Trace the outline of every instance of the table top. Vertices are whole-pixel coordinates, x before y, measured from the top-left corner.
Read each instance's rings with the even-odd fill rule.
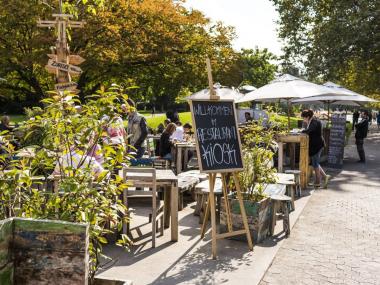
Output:
[[[196,145],[196,144],[192,142],[179,142],[174,145],[177,147],[194,147],[195,149]]]
[[[26,148],[21,149],[17,152],[16,156],[22,158],[22,157],[27,158],[31,158],[35,156],[36,155],[36,151],[35,148],[30,147],[26,147]]]
[[[168,169],[157,169],[156,172],[156,180],[158,183],[161,182],[177,182],[178,180],[177,176],[175,174],[172,170]],[[144,172],[135,174],[141,177],[146,175],[147,177],[152,176],[148,173],[142,173]],[[128,176],[133,177],[134,173],[129,173]],[[120,173],[122,177],[122,170],[120,170]]]
[[[278,195],[282,195],[286,193],[286,185],[280,184],[268,184],[264,185],[264,189],[265,187],[264,193],[268,195],[269,196]]]

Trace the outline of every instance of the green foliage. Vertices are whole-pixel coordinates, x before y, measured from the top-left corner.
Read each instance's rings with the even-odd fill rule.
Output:
[[[278,131],[274,128],[265,128],[260,124],[251,124],[241,130],[243,149],[244,171],[239,173],[239,182],[244,192],[245,198],[255,202],[258,202],[267,196],[263,192],[262,184],[275,183],[276,179],[275,176],[276,170],[272,165],[272,161],[274,154],[274,138]]]
[[[122,162],[129,161],[123,146],[115,147],[103,143],[104,127],[111,123],[119,106],[116,99],[123,100],[128,98],[116,89],[112,90],[101,89],[87,99],[87,103],[81,104],[75,95],[54,96],[43,101],[45,106],[42,110],[38,110],[38,115],[30,117],[21,128],[29,136],[39,135],[42,141],[35,147],[35,156],[18,160],[11,159],[17,154],[11,145],[6,143],[6,153],[1,155],[2,175],[0,182],[0,219],[16,216],[43,219],[55,219],[80,223],[88,223],[90,227],[90,269],[92,278],[96,271],[102,250],[102,245],[108,242],[105,236],[120,227],[127,209],[119,198],[126,185],[120,176],[116,174]],[[89,153],[98,144],[102,148],[97,152],[102,154],[105,160],[103,165],[104,169],[99,175],[95,175],[91,166],[94,162],[89,158]],[[46,181],[48,175],[58,185],[57,192],[37,190],[38,183]],[[125,248],[130,241],[123,235],[117,243]],[[49,175],[54,167],[59,170],[53,176]],[[37,114],[35,110],[28,111],[28,115]],[[36,180],[36,173],[44,175]],[[67,164],[61,159],[66,156]],[[76,157],[74,151],[82,156]]]
[[[380,95],[378,69],[380,62],[379,49],[380,29],[379,18],[380,2],[376,0],[361,1],[333,0],[307,0],[303,1],[295,0],[272,0],[276,6],[280,16],[279,36],[285,41],[284,53],[285,66],[304,65],[308,76],[312,79],[326,80],[334,81],[358,92],[370,95]]]
[[[239,71],[243,78],[242,79],[241,84],[245,85],[246,84],[254,86],[257,88],[259,88],[267,84],[274,79],[277,71],[277,66],[273,62],[277,59],[276,56],[271,53],[266,49],[261,50],[257,48],[255,49],[242,49],[239,55],[238,65]]]
[[[118,0],[114,1],[95,0],[65,1],[63,13],[71,13],[79,19],[87,21],[84,29],[69,30],[70,48],[72,54],[79,54],[87,60],[80,66],[84,72],[76,79],[82,92],[81,99],[97,90],[100,85],[115,82],[126,87],[136,84],[141,87],[129,93],[135,101],[152,103],[164,108],[173,103],[179,92],[187,88],[193,91],[203,88],[207,80],[205,69],[205,59],[212,56],[213,68],[216,77],[233,64],[235,55],[231,43],[235,35],[233,28],[225,26],[221,23],[212,23],[197,10],[188,10],[178,1],[156,0]],[[49,59],[46,54],[50,53],[50,47],[55,41],[56,34],[51,30],[37,27],[37,19],[52,19],[52,14],[58,11],[57,6],[58,1],[52,0],[42,1],[0,0],[0,77],[8,81],[0,81],[1,101],[16,101],[31,105],[38,103],[43,98],[46,91],[53,90],[54,79],[43,69]],[[22,109],[21,103],[13,106]]]

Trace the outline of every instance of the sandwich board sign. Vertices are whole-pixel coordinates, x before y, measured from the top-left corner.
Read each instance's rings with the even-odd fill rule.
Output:
[[[192,117],[195,125],[195,130],[198,159],[200,163],[200,171],[207,173],[235,172],[243,169],[243,162],[242,158],[240,137],[237,125],[235,103],[231,100],[190,100]]]
[[[343,169],[344,150],[345,144],[346,122],[346,116],[338,114],[333,114],[331,120],[332,124],[331,125],[329,141],[328,163],[329,167],[337,169]]]

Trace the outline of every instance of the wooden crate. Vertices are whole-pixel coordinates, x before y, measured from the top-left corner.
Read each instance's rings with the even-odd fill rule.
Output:
[[[3,273],[1,278],[8,279],[10,283],[0,283],[3,284],[87,284],[88,280],[88,226],[84,224],[76,224],[59,221],[24,219],[15,218],[6,220],[1,222],[0,235],[0,245],[1,255],[0,260],[3,266],[8,261],[9,267],[9,271]]]

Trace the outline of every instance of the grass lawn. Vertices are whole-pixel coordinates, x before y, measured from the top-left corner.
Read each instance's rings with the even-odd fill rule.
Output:
[[[11,115],[7,115],[10,117],[11,121],[11,123],[16,124],[26,120],[26,116],[24,115],[17,114],[13,115],[13,114]]]
[[[157,128],[160,123],[163,123],[166,118],[166,115],[164,114],[155,115],[153,118],[150,113],[146,113],[148,126],[153,129]],[[189,112],[184,112],[179,114],[180,120],[183,124],[188,123],[192,123],[191,113]],[[11,119],[11,121],[15,124],[23,121],[27,118],[26,117],[25,115],[21,115],[17,114],[19,115],[10,115]],[[287,125],[287,117],[285,116],[280,116],[279,114],[275,120],[283,123]],[[291,118],[291,128],[297,128],[297,122],[300,118],[292,117]]]
[[[160,123],[163,123],[166,118],[166,115],[164,114],[160,115],[157,115],[153,117],[148,117],[147,119],[147,123],[149,127],[153,129],[157,128]],[[180,120],[183,124],[188,123],[192,123],[191,114],[190,112],[179,113]]]

